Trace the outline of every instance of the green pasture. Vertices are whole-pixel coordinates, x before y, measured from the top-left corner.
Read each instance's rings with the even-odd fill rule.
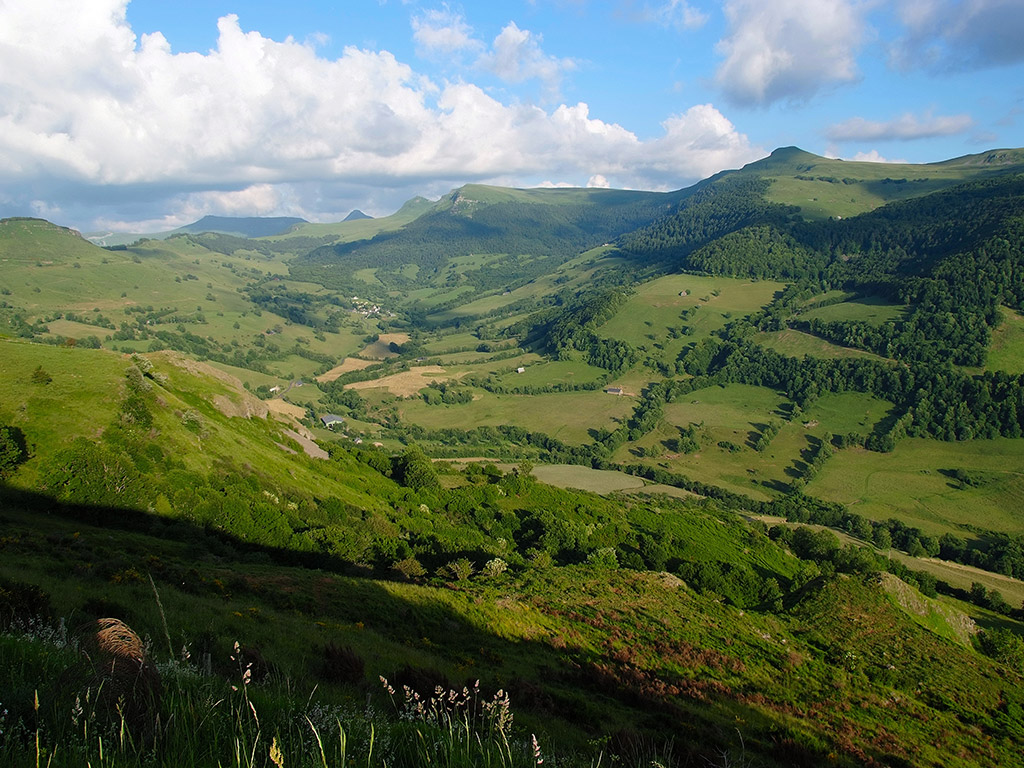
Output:
[[[471,429],[480,426],[516,425],[530,431],[542,432],[567,443],[580,444],[591,442],[590,430],[613,429],[630,416],[635,404],[630,398],[615,397],[598,391],[546,394],[526,396],[514,395],[501,395],[479,391],[472,402],[458,405],[428,405],[420,399],[401,401],[396,405],[402,420],[430,429],[446,428]]]
[[[576,465],[538,465],[533,470],[532,475],[544,483],[567,489],[578,489],[600,494],[606,494],[619,491],[636,490],[645,486],[644,481],[634,476],[614,470],[598,470]]]
[[[807,320],[816,319],[824,321],[857,321],[876,324],[902,319],[907,307],[903,305],[893,304],[880,297],[874,296],[866,296],[853,299],[839,303],[813,309],[803,313],[800,317]]]
[[[1020,314],[1003,306],[1001,310],[1002,321],[992,332],[985,369],[993,371],[1000,370],[1015,374],[1024,373],[1024,317]]]
[[[788,400],[767,388],[731,383],[723,387],[716,386],[696,391],[665,407],[663,421],[656,429],[634,444],[626,444],[615,453],[615,460],[622,462],[634,462],[638,459],[631,449],[635,447],[658,452],[655,456],[642,459],[643,463],[655,464],[702,482],[718,485],[760,499],[770,498],[769,491],[780,490],[792,480],[785,470],[807,444],[801,425],[784,424],[783,432],[792,431],[792,445],[786,444],[783,434],[778,435],[766,452],[758,453],[750,446],[770,421],[782,422]],[[700,424],[707,430],[699,452],[688,454],[672,453],[663,442],[681,436],[678,429]],[[736,453],[717,445],[724,441],[740,447]]]
[[[955,443],[906,438],[899,442],[892,453],[877,453],[859,449],[847,449],[834,456],[807,487],[806,492],[821,499],[843,503],[859,514],[876,521],[896,517],[935,536],[947,532],[965,536],[973,527],[1018,534],[1024,531],[1024,441],[1007,439],[977,440]],[[977,474],[980,480],[978,486],[961,489],[959,483],[945,473],[963,468]]]
[[[916,165],[848,161],[818,157],[805,152],[794,152],[791,158],[774,156],[762,162],[765,177],[773,181],[766,196],[770,201],[798,206],[803,217],[809,219],[840,217],[846,218],[873,210],[889,202],[921,196],[982,175],[998,172],[997,168],[976,162],[976,157],[959,158],[941,163]],[[843,183],[844,179],[856,183]]]
[[[829,393],[821,396],[808,406],[801,418],[803,422],[820,422],[812,428],[813,434],[820,435],[827,431],[835,435],[840,435],[856,432],[865,436],[871,433],[876,423],[889,414],[893,404],[865,393],[849,392],[835,394]]]
[[[618,313],[596,330],[600,336],[625,341],[639,349],[643,355],[673,364],[684,347],[721,329],[732,319],[748,314],[769,303],[777,291],[784,287],[782,283],[680,274],[655,279],[638,286]],[[685,320],[681,319],[681,313],[696,308],[696,312]],[[683,326],[693,329],[687,336],[682,333]]]
[[[524,373],[517,373],[515,369],[496,378],[501,386],[512,387],[523,386],[544,387],[562,384],[583,384],[597,381],[606,374],[605,370],[580,361],[550,361],[539,359],[532,363],[520,358],[515,358],[510,361],[499,361],[498,364],[509,363],[524,368]]]
[[[818,337],[793,329],[786,329],[781,331],[756,333],[752,338],[755,343],[770,348],[784,356],[802,358],[806,356],[828,359],[849,358],[869,358],[877,360],[884,359],[870,352],[834,344]]]
[[[525,299],[536,299],[554,294],[563,289],[583,287],[597,270],[608,267],[621,260],[603,258],[604,255],[613,249],[609,246],[601,246],[590,250],[564,263],[551,274],[540,276],[510,291],[495,291],[455,307],[431,315],[431,321],[441,322],[458,317],[478,317]]]
[[[3,385],[0,389],[0,422],[20,428],[25,434],[31,451],[50,452],[79,435],[97,436],[114,419],[123,387],[124,373],[130,362],[122,355],[105,351],[51,346],[0,339],[0,368],[3,372]],[[47,384],[32,382],[32,374],[39,366],[53,379]]]

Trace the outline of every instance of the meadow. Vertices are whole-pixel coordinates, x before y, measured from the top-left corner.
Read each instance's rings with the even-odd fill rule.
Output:
[[[870,352],[834,344],[818,337],[795,329],[786,329],[779,331],[759,333],[753,337],[755,343],[768,347],[785,356],[801,358],[807,356],[827,359],[848,358],[863,358],[879,360],[885,359]]]
[[[953,533],[970,538],[980,525],[985,529],[1015,534],[1024,533],[1024,518],[1019,511],[1024,508],[1024,446],[1021,441],[1004,439],[944,443],[932,440],[906,438],[888,455],[857,449],[846,449],[827,464],[807,488],[807,493],[823,499],[847,504],[859,514],[878,521],[895,516],[932,534]],[[964,487],[951,474],[958,469],[965,469],[979,475],[978,486]]]
[[[601,391],[519,395],[508,395],[475,391],[472,402],[456,405],[429,405],[417,399],[398,402],[397,407],[402,420],[429,429],[457,428],[470,429],[479,426],[495,426],[514,424],[527,430],[545,433],[562,441],[575,444],[584,444],[592,441],[591,432],[601,429],[612,429],[632,413],[634,405],[629,398],[612,396]]]

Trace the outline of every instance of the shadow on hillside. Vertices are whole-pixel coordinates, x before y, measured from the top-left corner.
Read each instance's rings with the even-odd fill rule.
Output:
[[[685,755],[687,764],[714,760],[737,747],[734,722],[748,722],[742,736],[746,748],[784,764],[798,752],[806,765],[842,764],[806,746],[781,716],[771,714],[772,690],[757,708],[746,703],[746,692],[709,678],[705,670],[695,669],[692,679],[663,669],[640,669],[632,656],[613,651],[634,628],[606,617],[583,615],[558,600],[558,576],[541,574],[526,581],[496,581],[481,589],[472,584],[432,582],[433,588],[467,593],[466,603],[506,599],[531,601],[533,611],[566,620],[577,628],[564,638],[535,627],[524,633],[537,639],[508,639],[456,612],[436,593],[415,594],[386,587],[384,576],[327,554],[297,552],[247,542],[225,532],[209,530],[180,519],[170,520],[141,510],[63,503],[45,495],[0,485],[0,526],[10,535],[36,540],[40,559],[51,558],[73,576],[79,560],[116,550],[121,559],[115,568],[131,562],[157,582],[166,602],[172,589],[193,597],[253,602],[305,619],[360,626],[409,649],[408,661],[389,674],[390,679],[424,686],[423,694],[430,695],[436,683],[460,688],[480,678],[484,692],[502,688],[510,693],[514,709],[527,711],[538,721],[557,719],[591,739],[602,739],[615,730],[609,749],[619,740],[632,745],[639,738],[670,743],[675,756]],[[110,590],[80,611],[80,615],[121,608],[110,576],[92,571],[81,578],[96,590]],[[573,639],[596,631],[606,635],[605,652],[578,647]],[[466,679],[451,679],[439,670],[463,670]],[[136,628],[159,638],[163,630],[156,626]],[[216,591],[221,578],[227,578],[227,594]],[[268,564],[274,564],[296,570],[268,571]],[[679,652],[670,637],[665,639],[665,648]]]

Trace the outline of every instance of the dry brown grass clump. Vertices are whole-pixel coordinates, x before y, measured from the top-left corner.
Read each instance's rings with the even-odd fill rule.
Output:
[[[95,708],[97,716],[118,719],[122,718],[132,733],[144,737],[153,727],[160,709],[162,694],[161,676],[149,656],[143,642],[136,633],[119,619],[101,618],[80,627],[78,632],[80,648],[86,663],[82,676],[87,698]]]

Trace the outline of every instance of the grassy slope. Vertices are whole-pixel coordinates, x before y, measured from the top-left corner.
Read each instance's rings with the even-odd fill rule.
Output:
[[[82,320],[71,325],[64,319],[46,323],[50,334],[76,338],[95,336],[107,345],[140,352],[149,349],[150,341],[110,341],[112,329],[88,322],[101,316],[117,326],[126,321],[134,326],[137,317],[128,310],[143,307],[176,310],[183,322],[152,327],[152,331],[182,329],[215,343],[218,351],[250,350],[268,329],[278,329],[271,341],[283,351],[301,341],[310,351],[340,359],[359,350],[366,335],[378,329],[375,322],[354,314],[347,317],[339,332],[318,340],[311,329],[291,324],[283,317],[257,309],[240,291],[246,284],[267,274],[286,274],[285,258],[238,252],[231,256],[210,251],[188,238],[150,241],[126,251],[108,251],[95,246],[69,231],[40,220],[12,220],[0,221],[0,258],[5,259],[0,281],[5,300],[31,323],[74,311]],[[322,364],[307,359],[291,357],[285,365],[270,365],[278,380],[298,376],[310,377]],[[319,286],[291,284],[314,295],[329,295]]]
[[[773,180],[767,199],[773,202],[799,206],[804,218],[815,219],[839,216],[846,218],[872,210],[889,202],[924,195],[967,180],[1005,172],[1024,163],[1024,153],[1020,150],[1005,150],[968,156],[939,163],[912,165],[847,161],[821,157],[791,147],[777,150],[769,157],[746,166],[739,172],[755,174]],[[842,183],[843,178],[857,183]]]
[[[99,528],[85,523],[9,510],[1,574],[40,583],[51,594],[56,611],[73,619],[88,599],[103,599],[108,610],[121,610],[139,632],[162,639],[163,626],[141,564],[157,583],[173,642],[196,645],[201,630],[217,669],[229,674],[232,641],[258,647],[294,691],[289,716],[348,700],[366,703],[366,693],[316,680],[325,643],[345,644],[366,660],[365,681],[382,674],[392,679],[402,664],[437,670],[455,683],[479,678],[486,689],[511,688],[520,739],[532,730],[549,752],[582,751],[584,765],[605,742],[587,740],[631,726],[660,731],[651,746],[661,749],[670,736],[677,756],[699,759],[723,750],[770,767],[802,760],[817,765],[853,766],[870,758],[886,763],[902,758],[926,765],[946,764],[956,754],[966,767],[1013,759],[1016,744],[999,705],[1020,700],[1019,676],[922,627],[878,586],[845,577],[810,585],[776,615],[734,609],[660,574],[599,571],[580,565],[449,584],[407,585],[241,560],[199,533],[168,531],[161,537]],[[738,546],[750,543],[733,525],[693,515],[687,533],[710,557],[739,557]],[[37,685],[44,703],[56,693],[51,680],[31,679],[31,664],[21,663],[17,673],[21,687]],[[262,716],[269,721],[267,697],[277,687],[273,683],[255,685],[252,694]],[[356,731],[361,706],[344,716],[346,729]],[[376,686],[366,687],[376,709],[386,705]],[[194,557],[219,546],[219,557]],[[10,659],[10,644],[3,645],[0,657]],[[627,765],[640,758],[622,755]]]

